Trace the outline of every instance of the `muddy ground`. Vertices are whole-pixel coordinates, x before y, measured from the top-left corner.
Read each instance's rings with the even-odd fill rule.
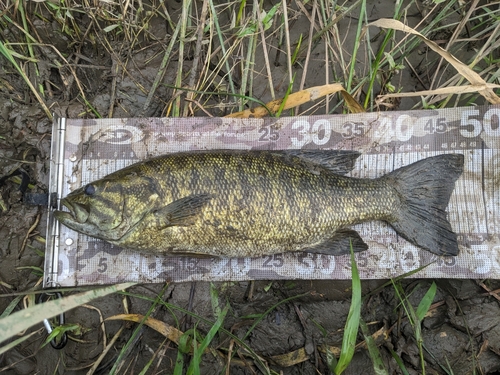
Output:
[[[223,326],[242,339],[257,317],[276,305],[256,326],[244,342],[265,360],[274,371],[285,374],[329,374],[323,349],[325,345],[339,347],[350,304],[350,281],[271,281],[215,283],[221,304],[229,303],[230,309]],[[113,55],[97,40],[76,43],[60,31],[61,24],[51,19],[32,18],[31,23],[41,41],[56,46],[77,69],[87,99],[99,114],[117,117],[155,116],[165,115],[172,92],[167,86],[160,86],[150,106],[144,108],[147,94],[161,63],[162,42],[172,32],[162,19],[151,19],[149,37],[142,39],[132,52],[117,34]],[[423,323],[426,371],[430,374],[500,374],[500,307],[498,294],[487,293],[485,288],[499,291],[500,281],[436,280],[438,291],[429,315]],[[47,192],[51,131],[51,122],[24,82],[9,63],[0,57],[0,178],[22,167],[31,179],[30,192]],[[86,331],[69,341],[66,347],[58,351],[49,346],[41,347],[47,333],[39,326],[32,328],[39,331],[26,342],[0,356],[0,371],[10,374],[85,374],[104,348],[104,334],[108,342],[123,325],[119,322],[106,322],[102,330],[99,313],[105,317],[124,312],[123,297],[116,295],[90,303],[98,310],[83,306],[66,314],[67,322],[80,324]],[[0,231],[0,313],[14,299],[13,293],[27,291],[39,283],[43,260],[46,208],[23,204],[18,180],[9,179],[1,186]],[[409,374],[422,373],[414,332],[391,285],[383,287],[384,280],[362,282],[364,294],[373,293],[363,301],[362,315],[372,333],[380,329],[385,333],[377,343],[390,374],[402,373],[390,353],[397,352]],[[59,68],[53,64],[58,57],[51,47],[35,47],[41,76],[37,79],[29,64],[25,66],[30,77],[47,86],[47,103],[52,111],[67,117],[94,117],[85,104],[68,68]],[[177,347],[152,329],[144,327],[120,365],[119,373],[138,374],[157,351],[159,351],[147,373],[171,374],[177,355]],[[161,297],[167,302],[214,321],[209,282],[170,284]],[[259,374],[258,367],[236,343],[233,349],[237,353],[228,374]],[[134,330],[135,324],[125,324],[122,333],[96,373],[108,373],[122,347]],[[367,349],[359,348],[345,374],[370,374],[374,372]],[[412,304],[416,307],[432,281],[409,279],[401,282]],[[272,356],[290,353],[303,348],[305,355],[304,361],[288,367],[278,366]],[[201,373],[225,373],[226,359],[206,354]],[[176,310],[180,330],[196,327],[201,333],[206,333],[211,326]],[[388,5],[391,1],[369,2],[369,19],[392,16]],[[282,83],[286,74],[283,61],[272,65],[276,79],[276,97],[283,97],[287,86]],[[324,84],[322,60],[310,64],[308,86]],[[128,311],[144,315],[152,305],[139,298],[128,297]],[[403,91],[412,91],[421,84],[405,69],[398,78]],[[131,289],[132,293],[156,298],[164,285],[141,285]],[[266,78],[256,83],[254,95],[265,102],[270,99]],[[174,325],[173,312],[158,306],[151,316]],[[308,23],[297,13],[292,34],[308,28]],[[227,336],[222,335],[213,342],[213,348],[227,348],[232,345]],[[16,39],[20,32],[11,23],[2,33],[4,38]],[[211,115],[222,115],[232,110],[229,103],[222,107],[212,106]],[[397,109],[410,109],[419,100],[407,99],[397,103]],[[174,1],[166,4],[172,15],[179,15],[180,4]],[[127,59],[127,73],[116,69],[116,59]],[[421,9],[412,9],[410,23],[417,23]],[[340,28],[351,29],[352,18],[339,23]],[[90,21],[85,15],[78,14],[83,29]],[[164,82],[172,83],[173,69],[164,76]],[[189,71],[192,60],[186,60],[185,69]],[[138,81],[147,91],[139,90]],[[205,112],[197,111],[195,115],[202,116]],[[416,67],[422,60],[415,60]]]

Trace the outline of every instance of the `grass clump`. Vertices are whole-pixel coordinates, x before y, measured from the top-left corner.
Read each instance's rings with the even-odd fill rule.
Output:
[[[334,355],[329,355],[329,365],[330,369],[334,374],[338,375],[342,374],[352,360],[354,354],[361,316],[361,293],[361,283],[351,243],[351,259],[352,293],[351,303],[345,327],[340,355],[340,356],[337,362]]]
[[[254,102],[269,102],[310,87],[338,83],[368,111],[386,108],[435,106],[442,107],[480,101],[481,88],[455,96],[457,86],[463,87],[474,71],[485,90],[498,90],[498,39],[500,31],[495,22],[500,16],[498,7],[473,1],[471,6],[457,0],[442,2],[422,9],[416,1],[396,1],[388,21],[378,21],[378,34],[365,27],[369,22],[367,0],[346,3],[317,0],[305,4],[282,2],[269,5],[261,1],[228,3],[209,0],[198,2],[183,1],[173,8],[160,1],[115,3],[105,2],[97,4],[87,1],[34,2],[22,3],[7,0],[0,16],[0,24],[6,31],[0,38],[0,53],[29,90],[30,96],[51,116],[50,104],[56,99],[75,100],[82,104],[82,117],[123,115],[218,116],[247,109]],[[341,98],[330,95],[314,103],[279,111],[279,114],[331,113],[346,105]],[[395,31],[389,20],[412,27],[428,40],[437,40],[442,52],[426,45],[418,35]],[[108,70],[111,83],[106,99],[107,108],[94,99],[103,93],[97,78]],[[465,68],[453,72],[455,66],[446,54],[454,55]],[[409,100],[410,91],[421,91],[422,100]],[[135,105],[141,109],[133,114],[128,107],[134,105],[134,95],[142,97]],[[52,43],[55,37],[67,39],[66,45]],[[497,95],[491,92],[483,101],[495,102]],[[121,86],[126,80],[133,90],[126,91]],[[415,18],[415,14],[421,14],[422,19]],[[146,73],[152,67],[154,74]]]
[[[400,283],[395,283],[393,284],[395,292],[413,330],[415,339],[417,345],[420,358],[420,370],[423,375],[426,375],[426,368],[424,354],[424,346],[422,332],[422,322],[428,312],[436,294],[437,288],[436,284],[433,282],[419,303],[416,309],[414,307],[408,300],[407,296],[402,288]],[[398,359],[394,352],[392,353],[399,365],[401,365],[400,359]],[[404,367],[400,369],[407,371]]]

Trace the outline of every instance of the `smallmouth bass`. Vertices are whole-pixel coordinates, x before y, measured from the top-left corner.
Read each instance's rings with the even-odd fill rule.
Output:
[[[61,202],[69,211],[56,211],[55,216],[61,223],[76,231],[128,249],[160,254],[197,256],[254,257],[292,251],[305,251],[335,255],[349,254],[352,242],[353,251],[362,251],[368,248],[357,232],[348,227],[354,224],[376,220],[386,221],[404,238],[413,244],[439,255],[457,255],[459,251],[456,237],[447,218],[446,209],[456,181],[463,171],[464,156],[459,154],[446,154],[424,159],[375,179],[359,179],[345,176],[353,167],[359,153],[351,151],[299,150],[263,151],[218,150],[174,153],[134,164],[71,192]]]

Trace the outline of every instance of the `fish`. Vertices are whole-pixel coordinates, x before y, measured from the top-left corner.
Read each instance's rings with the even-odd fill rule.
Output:
[[[136,163],[76,189],[60,201],[67,210],[55,210],[54,215],[60,223],[73,230],[124,248],[147,253],[201,257],[256,257],[280,253],[302,251],[336,256],[367,250],[368,246],[351,226],[370,221],[385,221],[405,240],[437,255],[457,255],[459,251],[457,238],[447,218],[446,210],[457,180],[463,172],[464,156],[460,154],[444,154],[426,158],[373,179],[347,177],[361,153],[347,150],[217,150],[172,153]]]

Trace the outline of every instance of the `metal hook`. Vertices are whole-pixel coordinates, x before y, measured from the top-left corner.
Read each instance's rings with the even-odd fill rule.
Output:
[[[40,293],[37,303],[41,303],[45,302],[50,299],[50,297],[54,296],[58,299],[62,298],[62,294],[59,292],[48,292],[44,293]],[[51,346],[55,349],[59,350],[65,347],[67,343],[67,334],[68,333],[64,332],[59,343],[56,342],[55,338],[51,340]],[[53,328],[48,320],[44,318],[43,323],[49,335],[53,330]],[[65,313],[59,314],[58,323],[59,325],[63,325],[65,322]]]

